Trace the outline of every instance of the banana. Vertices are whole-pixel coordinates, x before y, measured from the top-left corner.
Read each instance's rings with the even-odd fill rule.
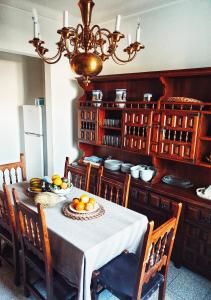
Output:
[[[30,190],[36,192],[42,192],[42,189],[37,187],[30,187]]]

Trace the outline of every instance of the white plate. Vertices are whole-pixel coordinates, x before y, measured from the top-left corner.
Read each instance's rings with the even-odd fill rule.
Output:
[[[72,204],[69,205],[69,209],[73,212],[81,214],[88,213],[92,213],[96,211],[97,211],[98,207],[99,209],[99,204],[97,203],[95,203],[94,208],[92,211],[85,211],[87,210],[78,211],[72,207]]]
[[[209,193],[209,195],[204,193],[206,189],[205,187],[203,188],[198,188],[196,191],[197,195],[202,198],[209,200],[211,200],[211,196]]]
[[[52,188],[50,185],[50,188],[51,192],[55,193],[55,194],[63,196],[61,195],[68,195],[66,194],[70,193],[71,190],[73,186],[73,184],[71,183],[69,188],[65,189],[57,189],[57,190]]]

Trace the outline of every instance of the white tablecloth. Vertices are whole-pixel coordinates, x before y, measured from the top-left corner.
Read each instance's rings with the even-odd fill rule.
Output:
[[[127,249],[134,252],[138,251],[142,244],[144,235],[146,231],[148,221],[146,216],[145,216],[96,196],[88,193],[90,195],[96,199],[98,203],[102,204],[105,210],[105,214],[98,218],[87,221],[78,221],[70,219],[64,216],[62,212],[62,207],[65,201],[61,202],[54,208],[46,208],[45,213],[48,230],[54,267],[70,282],[79,288],[78,300],[91,300],[90,287],[92,272],[101,267],[118,255],[124,250]],[[18,184],[10,185],[9,188],[15,187],[19,195],[21,201],[25,202],[30,208],[36,210],[36,208],[28,198],[26,192],[27,183],[20,183]],[[68,198],[78,197],[85,192],[80,189],[73,187]]]

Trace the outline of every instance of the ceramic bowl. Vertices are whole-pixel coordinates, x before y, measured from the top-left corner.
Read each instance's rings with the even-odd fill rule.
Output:
[[[151,180],[155,172],[155,170],[151,168],[146,168],[148,169],[143,169],[139,171],[139,175],[142,180],[147,182]]]
[[[121,166],[121,171],[125,173],[126,173],[130,172],[131,167],[135,166],[134,165],[129,163],[123,163]]]
[[[135,165],[137,166],[134,166],[130,168],[131,174],[132,177],[136,179],[140,178],[139,177],[140,167],[140,165]]]
[[[109,159],[110,160],[105,160],[104,165],[105,168],[110,170],[112,171],[116,171],[120,170],[121,166],[123,162],[119,160]]]

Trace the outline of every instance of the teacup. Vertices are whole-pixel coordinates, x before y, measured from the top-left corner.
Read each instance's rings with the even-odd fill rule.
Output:
[[[139,171],[139,175],[142,180],[147,182],[151,180],[155,172],[155,170],[151,168],[145,168],[147,169],[142,169]]]

